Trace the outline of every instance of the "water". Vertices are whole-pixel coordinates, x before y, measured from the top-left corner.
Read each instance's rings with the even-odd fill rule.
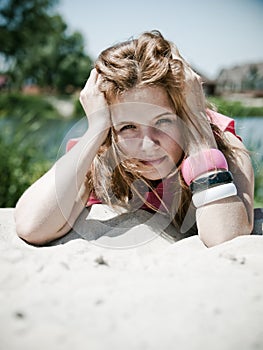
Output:
[[[51,120],[38,130],[32,133],[32,136],[38,136],[38,141],[37,146],[41,147],[44,151],[48,159],[54,160],[65,152],[65,147],[67,142],[70,138],[79,137],[84,133],[88,126],[86,117],[85,117],[78,121],[58,120]],[[246,147],[253,152],[255,152],[263,158],[263,142],[262,138],[263,130],[263,117],[235,117],[236,133],[240,135]],[[0,119],[0,132],[3,136],[12,138],[12,136],[16,127],[11,119]],[[26,136],[30,138],[30,134]]]
[[[49,120],[36,130],[30,126],[25,125],[22,131],[23,137],[26,143],[29,139],[31,145],[44,154],[43,157],[53,163],[65,153],[66,146],[67,142],[70,138],[79,137],[83,135],[88,126],[87,118],[83,117],[80,121],[58,120]],[[239,117],[235,118],[236,130],[237,134],[241,136],[243,142],[251,154],[255,175],[262,178],[263,170],[263,142],[262,138],[263,124],[263,116],[261,117]],[[6,119],[1,118],[0,121],[0,142],[2,138],[13,147],[12,141],[15,135],[19,132],[21,132],[21,127],[19,128],[18,122],[10,118]],[[20,142],[18,147],[22,147]]]
[[[53,120],[41,121],[41,125],[38,124],[36,128],[31,124],[21,124],[17,119],[9,118],[0,118],[0,141],[2,140],[6,145],[10,145],[11,148],[18,143],[21,149],[23,144],[29,144],[37,149],[44,154],[47,160],[54,161],[64,153],[67,140],[72,137],[79,137],[84,133],[88,125],[86,117],[77,122],[70,120]]]
[[[84,133],[88,126],[86,116],[77,122],[76,121],[60,120],[51,120],[37,132],[41,135],[41,139],[40,144],[43,145],[48,157],[51,156],[48,154],[50,148],[56,148],[58,152],[60,148],[64,147],[65,144],[69,138],[76,137],[80,137]],[[262,153],[263,155],[263,144],[262,140],[263,128],[263,116],[261,117],[235,117],[235,122],[237,134],[241,136],[244,143],[247,147]],[[0,119],[0,135],[3,131],[6,135],[7,125],[10,130],[9,133],[12,133],[16,126],[12,124],[12,119]]]
[[[247,148],[251,151],[255,152],[263,156],[263,142],[262,138],[263,130],[263,116],[261,117],[238,117],[234,118],[235,122],[236,131],[238,135],[242,138],[243,142]],[[65,149],[65,145],[69,138],[80,137],[84,133],[88,126],[86,118],[82,118],[79,122],[65,122],[63,129],[63,136],[60,140],[60,146],[61,150]],[[58,138],[55,142],[59,143]]]
[[[263,155],[263,144],[262,140],[263,130],[263,117],[236,117],[235,119],[234,117],[236,124],[236,130],[237,134],[241,136],[244,144],[251,150],[255,150],[262,153]]]
[[[247,117],[243,118],[235,118],[236,124],[236,131],[238,135],[240,135],[246,148],[251,152],[251,156],[255,174],[255,176],[260,176],[262,179],[263,165],[263,141],[262,137],[263,131],[263,117]]]

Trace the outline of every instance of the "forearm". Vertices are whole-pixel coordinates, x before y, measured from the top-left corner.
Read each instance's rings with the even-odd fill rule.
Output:
[[[37,236],[41,237],[54,235],[66,224],[70,217],[81,187],[83,186],[86,174],[89,169],[99,147],[105,138],[105,133],[96,132],[94,129],[89,129],[76,145],[69,152],[59,159],[51,169],[30,187],[26,191],[19,200],[16,206],[15,213],[16,226],[18,235],[25,239],[29,237],[33,239]],[[85,204],[83,201],[83,208]]]
[[[53,182],[56,198],[56,203],[65,218],[69,217],[71,213],[73,205],[86,178],[86,175],[90,168],[94,158],[97,153],[99,148],[105,139],[107,133],[99,131],[99,129],[91,128],[84,135],[74,147],[60,159],[57,162],[54,167]]]
[[[88,193],[85,189],[85,184],[83,184],[83,188],[79,191],[83,193],[79,196],[75,202],[70,215],[68,219],[66,220],[64,224],[59,230],[55,231],[39,229],[35,231],[31,231],[24,236],[22,234],[21,237],[30,243],[38,245],[42,245],[48,242],[61,237],[68,233],[73,226],[76,220],[82,211],[84,206],[87,201],[88,197]],[[53,225],[49,224],[48,226],[50,227]]]
[[[209,247],[219,244],[232,239],[238,236],[243,235],[250,234],[253,227],[253,215],[249,215],[243,202],[238,196],[233,196],[228,198],[222,199],[201,207],[196,210],[196,220],[199,235],[204,244]]]
[[[248,234],[252,232],[254,220],[253,216],[254,194],[254,174],[251,160],[242,143],[228,131],[225,135],[232,146],[236,147],[235,157],[227,158],[228,168],[231,173],[233,178],[233,184],[234,185],[221,183],[222,178],[214,189],[207,185],[207,190],[200,189],[201,196],[193,194],[193,200],[196,204],[196,219],[199,235],[203,242],[208,246],[212,246],[231,239],[239,235]],[[237,189],[232,193],[228,193],[233,191],[233,186]]]

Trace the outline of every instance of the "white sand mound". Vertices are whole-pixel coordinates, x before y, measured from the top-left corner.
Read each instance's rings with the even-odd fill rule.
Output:
[[[241,237],[209,249],[204,246],[197,236],[186,238],[174,243],[170,243],[152,229],[152,224],[146,216],[128,217],[121,224],[127,239],[123,240],[118,235],[119,224],[116,218],[106,223],[107,229],[96,221],[96,213],[89,218],[93,232],[81,231],[81,221],[86,220],[86,216],[81,217],[68,243],[47,247],[33,247],[20,240],[15,233],[12,209],[0,209],[0,348],[4,350],[74,350],[79,349],[102,350],[107,349],[144,350],[148,349],[209,350],[263,350],[263,237],[254,235]],[[84,234],[89,241],[77,237]],[[159,225],[166,226],[158,218]]]

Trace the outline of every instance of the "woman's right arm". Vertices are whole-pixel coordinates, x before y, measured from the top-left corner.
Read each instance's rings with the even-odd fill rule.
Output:
[[[98,75],[95,69],[93,70],[80,96],[80,101],[89,119],[89,126],[86,132],[75,146],[67,153],[58,160],[51,169],[27,189],[21,197],[18,202],[15,209],[15,217],[17,234],[22,238],[31,243],[38,244],[42,244],[46,242],[62,236],[68,232],[84,207],[89,195],[87,188],[86,175],[99,148],[104,141],[108,133],[110,125],[110,112],[104,97],[98,90]]]

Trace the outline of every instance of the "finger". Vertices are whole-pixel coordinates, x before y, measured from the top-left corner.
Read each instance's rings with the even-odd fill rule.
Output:
[[[95,86],[96,82],[97,82],[98,74],[97,70],[95,68],[91,70],[90,75],[85,85],[83,90],[85,90],[90,89],[90,88]]]
[[[96,81],[98,76],[98,72],[97,72],[96,68],[93,68],[90,73],[90,75],[89,79],[94,80]]]
[[[102,79],[102,75],[98,73],[97,74],[97,78],[96,83],[99,84],[101,83]]]

